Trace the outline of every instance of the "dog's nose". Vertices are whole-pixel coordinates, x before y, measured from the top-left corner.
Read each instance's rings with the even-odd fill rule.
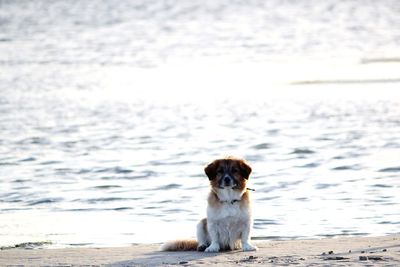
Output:
[[[224,182],[225,184],[229,184],[231,180],[229,176],[225,176],[224,178]]]

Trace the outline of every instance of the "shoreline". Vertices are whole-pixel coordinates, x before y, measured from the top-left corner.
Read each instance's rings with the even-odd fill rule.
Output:
[[[14,248],[0,251],[0,265],[37,266],[70,266],[74,265],[117,266],[170,266],[174,265],[191,266],[206,266],[214,264],[222,266],[240,265],[238,266],[257,265],[261,266],[270,265],[289,265],[294,264],[299,266],[320,265],[336,265],[357,266],[361,264],[371,264],[378,263],[385,266],[400,266],[400,234],[377,237],[353,237],[312,240],[266,241],[253,242],[259,247],[259,251],[251,252],[234,251],[218,253],[208,253],[191,251],[183,252],[160,252],[160,244],[140,244],[127,247],[101,248],[74,248],[52,249],[32,249]]]

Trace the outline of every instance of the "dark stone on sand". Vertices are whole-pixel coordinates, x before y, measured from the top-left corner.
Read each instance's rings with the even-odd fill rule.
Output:
[[[329,251],[328,254],[333,254],[333,251]]]
[[[253,261],[259,257],[251,255],[250,256],[241,260],[240,262],[248,262]]]
[[[383,260],[382,256],[360,256],[359,259],[361,261],[372,260],[379,261]]]
[[[387,252],[387,249],[384,249],[381,251],[386,252]]]
[[[179,262],[179,264],[187,264],[189,262],[187,261],[183,261]]]
[[[345,260],[350,259],[345,257],[339,256],[334,256],[332,257],[327,257],[323,260]]]
[[[383,260],[382,256],[368,256],[368,259],[371,260],[379,261]]]

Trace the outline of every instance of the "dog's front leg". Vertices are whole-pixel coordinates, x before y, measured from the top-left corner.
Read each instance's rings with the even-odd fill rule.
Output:
[[[205,252],[219,252],[220,248],[218,236],[219,238],[219,235],[217,230],[217,226],[214,224],[209,222],[208,227],[208,231],[211,241],[211,242],[210,246],[205,249]]]
[[[243,251],[254,251],[258,249],[257,247],[250,244],[250,230],[251,226],[249,225],[247,226],[246,226],[242,233],[241,238],[242,247]]]

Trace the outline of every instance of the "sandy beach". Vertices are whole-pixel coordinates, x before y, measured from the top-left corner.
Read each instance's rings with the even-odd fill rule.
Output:
[[[324,265],[335,266],[357,266],[361,265],[400,266],[400,235],[391,235],[380,237],[356,237],[332,239],[280,241],[263,241],[255,242],[260,249],[255,252],[247,252],[235,251],[219,253],[179,252],[163,252],[159,250],[160,244],[133,245],[129,247],[109,248],[77,248],[55,249],[7,249],[0,251],[0,266],[74,266],[79,265],[102,266],[171,266],[175,265],[190,266],[207,266],[211,265],[226,266],[238,265],[243,266],[257,265],[262,266],[268,265],[285,266],[291,265],[304,266],[320,266]]]

